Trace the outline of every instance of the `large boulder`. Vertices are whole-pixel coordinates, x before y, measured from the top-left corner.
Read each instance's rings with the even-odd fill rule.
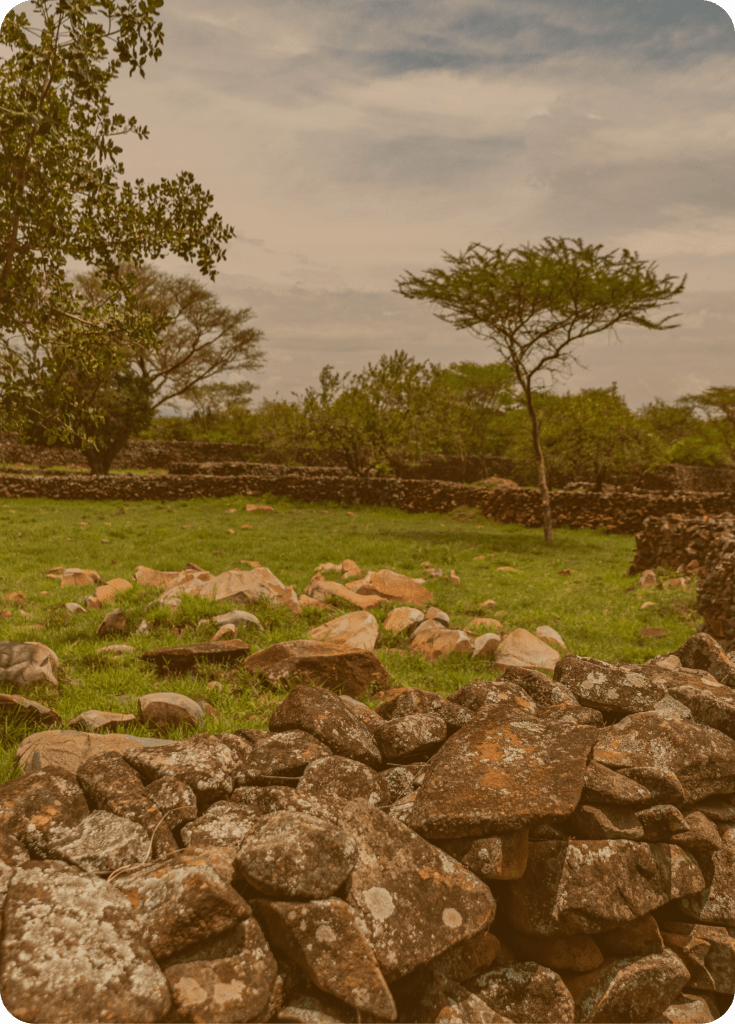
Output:
[[[344,693],[355,698],[371,690],[378,690],[393,679],[371,651],[352,649],[343,644],[309,639],[305,640],[285,641],[271,646],[251,655],[242,662],[242,668],[257,675],[272,686],[290,686],[305,683]]]

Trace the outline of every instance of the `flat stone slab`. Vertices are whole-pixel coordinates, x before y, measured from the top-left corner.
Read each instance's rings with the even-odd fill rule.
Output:
[[[16,748],[14,763],[19,763],[25,775],[49,767],[59,767],[75,774],[83,762],[96,755],[108,751],[119,751],[144,747],[154,747],[171,744],[176,741],[123,734],[97,734],[80,732],[76,730],[52,729],[30,734]]]
[[[421,834],[432,839],[488,836],[521,829],[531,824],[565,818],[575,810],[583,789],[587,759],[597,734],[595,727],[538,719],[525,709],[486,704],[473,721],[451,736],[432,759],[416,797],[408,823]]]
[[[145,661],[153,663],[160,672],[184,672],[190,670],[200,660],[215,663],[229,663],[248,657],[251,647],[244,641],[237,638],[227,641],[215,642],[159,648],[144,652],[140,657]]]
[[[283,686],[308,685],[317,686],[356,698],[367,691],[378,690],[393,679],[372,651],[352,649],[343,644],[316,640],[296,640],[278,643],[249,656],[241,666],[246,670],[254,673],[273,686]]]

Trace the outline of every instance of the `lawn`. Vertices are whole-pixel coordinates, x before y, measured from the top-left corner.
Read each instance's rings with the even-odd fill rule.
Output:
[[[697,627],[694,580],[683,590],[637,588],[636,578],[625,575],[635,553],[635,538],[590,530],[556,529],[552,546],[545,544],[541,530],[493,522],[474,509],[459,509],[447,514],[413,514],[385,508],[357,506],[349,510],[327,501],[317,507],[267,494],[257,497],[234,494],[230,497],[167,502],[69,501],[32,498],[0,500],[0,639],[48,643],[60,658],[58,696],[40,690],[27,695],[56,710],[65,724],[85,709],[136,712],[135,699],[146,692],[173,690],[211,703],[219,713],[205,725],[212,732],[264,727],[275,703],[285,695],[265,690],[242,670],[203,665],[190,674],[161,679],[135,655],[150,648],[211,640],[217,624],[199,622],[235,605],[186,597],[178,609],[148,608],[159,591],[136,584],[117,599],[129,626],[128,634],[97,638],[96,628],[109,609],[68,614],[65,602],[83,603],[94,587],[64,588],[44,573],[57,566],[96,570],[102,578],[131,578],[138,564],[164,570],[181,570],[190,561],[215,574],[230,568],[248,568],[251,560],[269,567],[283,583],[303,592],[318,564],[353,558],[363,570],[387,568],[425,580],[437,605],[450,614],[452,628],[467,628],[475,615],[500,619],[504,631],[550,625],[562,635],[570,652],[612,662],[640,662],[677,648]],[[432,664],[408,651],[408,640],[382,632],[375,652],[399,685],[415,685],[445,693],[476,679],[497,677],[491,663],[459,654]],[[280,641],[305,637],[309,629],[354,608],[335,600],[333,613],[307,608],[300,616],[262,602],[252,607],[265,628],[239,628],[253,652]],[[0,723],[0,783],[19,774],[11,759],[20,740],[38,728],[14,719]],[[114,661],[97,650],[111,643],[129,643],[137,652]],[[272,504],[276,513],[245,513],[246,502]],[[429,579],[423,561],[443,570],[443,578]],[[658,627],[665,635],[651,638],[640,633],[645,627]],[[144,616],[151,630],[147,637],[135,631]],[[394,605],[373,610],[380,623]],[[461,578],[459,585],[448,580],[450,568]],[[21,591],[21,603],[4,595]],[[138,725],[130,732],[155,735]],[[182,739],[184,731],[173,731],[168,738]],[[479,607],[491,597],[496,607]]]

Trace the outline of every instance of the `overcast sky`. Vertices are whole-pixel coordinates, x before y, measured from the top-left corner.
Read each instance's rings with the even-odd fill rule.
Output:
[[[436,319],[429,305],[394,294],[397,276],[442,265],[442,251],[456,253],[472,242],[512,248],[558,234],[613,249],[627,247],[676,277],[688,274],[686,291],[665,313],[680,312],[680,328],[663,333],[622,326],[618,342],[604,334],[584,341],[578,352],[587,369],[577,369],[560,388],[605,387],[615,380],[632,407],[735,380],[735,187],[735,32],[727,4],[681,0],[166,0],[162,13],[165,35],[162,58],[148,67],[145,80],[123,78],[112,87],[116,107],[150,126],[150,140],[126,142],[125,176],[155,179],[189,169],[215,196],[215,209],[237,230],[213,290],[231,307],[252,306],[265,337],[267,364],[256,378],[260,397],[286,397],[315,381],[323,365],[354,371],[401,347],[420,360],[493,362],[498,358],[490,347]],[[172,272],[196,273],[181,260],[159,264]]]

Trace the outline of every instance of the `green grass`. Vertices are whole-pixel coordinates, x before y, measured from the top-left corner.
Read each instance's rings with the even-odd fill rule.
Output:
[[[91,472],[88,466],[80,463],[80,466],[58,465],[46,467],[14,463],[0,463],[0,472],[5,473],[20,469],[29,470],[38,475],[49,474],[72,474],[77,475]],[[168,469],[154,469],[150,468],[136,469],[118,469],[114,468],[110,470],[110,475],[128,475],[149,476],[168,475]]]
[[[349,511],[329,502],[314,506],[269,495],[166,502],[61,501],[28,498],[0,500],[0,594],[22,591],[23,604],[1,599],[0,639],[22,641],[41,640],[59,655],[57,695],[40,687],[26,695],[58,711],[64,727],[84,709],[136,712],[136,698],[145,693],[171,690],[209,701],[220,714],[202,726],[211,732],[264,727],[280,694],[265,690],[241,670],[203,664],[190,674],[160,678],[136,656],[149,648],[210,640],[217,625],[198,623],[235,605],[186,597],[179,609],[146,609],[159,591],[136,584],[117,599],[130,628],[129,634],[97,638],[96,629],[109,608],[70,615],[63,606],[68,601],[82,602],[95,588],[64,587],[44,573],[58,565],[96,570],[104,580],[119,576],[131,580],[137,565],[179,571],[190,561],[216,574],[255,559],[302,594],[319,563],[353,558],[363,570],[387,568],[415,577],[425,575],[422,561],[443,569],[444,579],[424,577],[437,605],[450,614],[453,627],[469,627],[474,615],[499,618],[505,631],[548,624],[560,632],[570,652],[613,662],[640,662],[675,649],[696,630],[695,580],[685,590],[637,589],[635,578],[625,575],[635,552],[634,538],[590,530],[556,529],[552,546],[545,545],[541,530],[491,522],[475,509],[459,509],[447,514],[412,514],[385,508],[357,506]],[[408,651],[408,640],[381,632],[376,654],[399,685],[415,685],[445,693],[476,679],[497,677],[490,664],[459,655],[431,664]],[[354,607],[337,601],[332,613],[307,608],[300,616],[262,602],[253,608],[265,629],[241,628],[239,634],[256,651],[279,641],[305,637],[309,629]],[[11,762],[19,741],[39,728],[16,719],[0,722],[0,783],[19,774]],[[112,662],[95,652],[111,643],[129,643],[137,653]],[[245,513],[245,502],[272,504],[277,513]],[[651,638],[640,635],[646,625],[666,629],[665,637]],[[152,630],[147,637],[135,632],[143,616]],[[380,623],[394,605],[373,610]],[[458,586],[447,578],[452,567],[462,581]],[[497,601],[494,608],[479,607],[488,597]],[[211,680],[222,682],[222,690],[206,688]],[[130,733],[155,735],[138,725]],[[175,740],[185,736],[183,728],[168,735]],[[512,566],[518,573],[496,571],[499,566]],[[655,606],[641,611],[642,601],[653,601]]]

